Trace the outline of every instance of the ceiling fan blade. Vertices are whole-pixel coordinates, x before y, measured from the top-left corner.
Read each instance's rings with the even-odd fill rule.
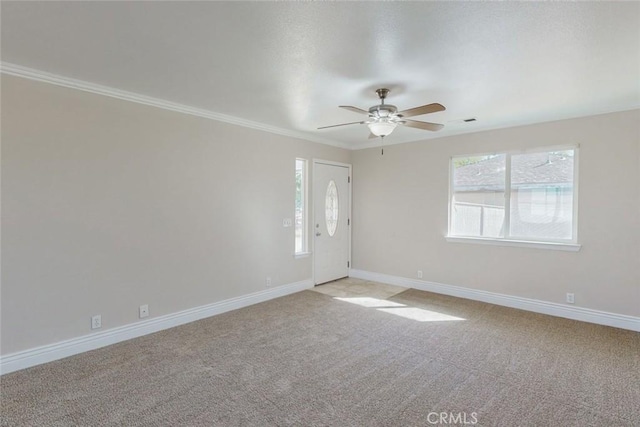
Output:
[[[317,128],[318,130],[342,126],[357,124],[362,124],[366,123],[363,121],[359,121],[361,122],[354,122],[341,124],[326,126]]]
[[[357,107],[351,106],[339,106],[339,108],[347,109],[347,110],[358,113],[368,115],[369,113],[368,111],[361,109]]]
[[[403,120],[401,123],[407,126],[424,130],[434,131],[438,131],[442,129],[445,125],[434,123],[426,122],[411,120]]]
[[[426,114],[442,111],[446,109],[444,106],[438,103],[433,103],[431,104],[425,105],[398,112],[398,116],[405,117],[411,117]]]

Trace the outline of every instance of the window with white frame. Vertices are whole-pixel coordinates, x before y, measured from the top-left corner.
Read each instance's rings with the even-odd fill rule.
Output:
[[[451,183],[449,236],[504,240],[559,243],[573,243],[577,241],[576,226],[577,148],[566,149],[544,149],[519,153],[501,153],[455,157],[451,158]]]
[[[295,164],[295,183],[296,187],[295,192],[295,254],[302,254],[307,252],[307,221],[306,217],[307,213],[307,202],[306,198],[307,188],[307,179],[306,175],[307,167],[307,160],[303,159],[296,159]]]

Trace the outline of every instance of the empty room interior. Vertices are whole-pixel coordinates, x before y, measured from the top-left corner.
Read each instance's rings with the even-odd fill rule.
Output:
[[[640,426],[640,2],[393,2],[1,1],[1,199],[0,425],[10,426]]]

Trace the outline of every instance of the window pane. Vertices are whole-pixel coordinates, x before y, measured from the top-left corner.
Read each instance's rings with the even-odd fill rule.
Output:
[[[505,154],[498,155],[466,157],[453,159],[453,197],[451,209],[451,234],[460,236],[481,237],[504,237],[505,199]]]
[[[329,236],[333,237],[336,231],[338,223],[338,215],[339,211],[337,186],[333,180],[331,180],[328,185],[326,194],[325,203],[325,213],[326,225]]]
[[[305,172],[306,160],[300,159],[296,159],[295,180],[296,184],[295,203],[295,252],[298,253],[306,252],[306,232],[305,209],[305,191],[306,187],[305,176]]]
[[[558,151],[513,155],[511,161],[511,210],[510,227],[512,236],[537,239],[566,240],[572,238],[573,222],[573,187],[574,165],[574,150]]]

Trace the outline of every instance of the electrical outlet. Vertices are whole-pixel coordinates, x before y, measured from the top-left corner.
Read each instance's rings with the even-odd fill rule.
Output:
[[[149,316],[149,308],[147,304],[139,306],[139,318],[144,318]]]
[[[567,293],[566,296],[566,302],[570,304],[574,304],[575,300],[575,297],[573,293]]]
[[[266,278],[265,282],[267,287],[270,287],[272,283],[271,281],[271,277],[266,277]]]
[[[292,225],[292,219],[290,218],[286,218],[284,219],[283,220],[283,227],[291,227]]]
[[[91,317],[91,329],[97,329],[101,328],[101,315],[96,315]]]
[[[417,273],[417,278],[422,279],[423,277],[423,272],[420,270],[418,270]]]

